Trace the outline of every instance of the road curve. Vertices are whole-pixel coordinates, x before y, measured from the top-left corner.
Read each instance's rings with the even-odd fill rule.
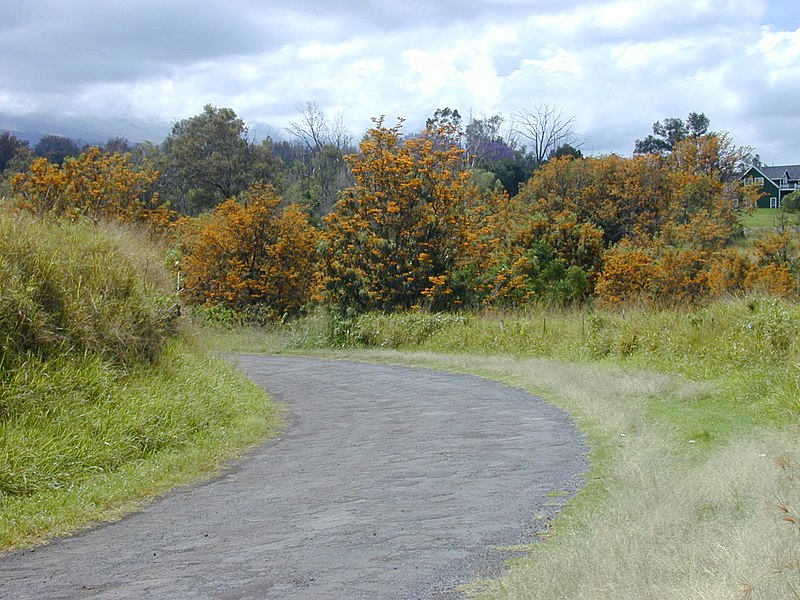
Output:
[[[475,377],[391,366],[289,357],[238,355],[231,359],[279,402],[288,405],[287,430],[211,482],[176,491],[123,520],[33,550],[8,553],[0,558],[0,598],[29,599],[283,599],[355,599],[452,598],[454,586],[481,576],[496,574],[505,555],[497,548],[532,541],[538,525],[558,510],[551,491],[575,491],[587,466],[584,442],[565,414],[524,392]]]

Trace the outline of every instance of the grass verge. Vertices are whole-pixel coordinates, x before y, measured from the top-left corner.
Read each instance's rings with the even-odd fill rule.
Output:
[[[176,486],[206,478],[218,472],[225,463],[278,428],[281,416],[262,391],[223,360],[210,358],[189,344],[172,341],[156,365],[123,373],[110,364],[91,357],[27,365],[17,371],[15,388],[6,383],[4,392],[29,396],[24,417],[0,421],[0,486],[0,550],[36,545],[57,535],[71,532],[97,521],[113,520],[141,505],[145,501]]]
[[[96,521],[116,518],[152,496],[216,472],[226,460],[267,436],[279,423],[278,413],[263,392],[221,360],[209,358],[199,345],[188,342],[179,333],[172,278],[164,268],[168,250],[141,232],[114,225],[39,219],[0,209],[0,550],[33,545]]]

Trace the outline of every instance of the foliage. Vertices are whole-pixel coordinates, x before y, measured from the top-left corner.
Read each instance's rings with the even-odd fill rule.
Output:
[[[570,156],[570,157],[578,159],[584,158],[582,151],[576,148],[569,144],[565,143],[558,147],[552,154],[550,158],[561,158]]]
[[[536,166],[534,158],[515,145],[513,130],[501,130],[504,119],[501,115],[496,114],[489,117],[471,120],[464,130],[464,141],[467,164],[474,171],[482,171],[490,173],[500,182],[508,195],[514,197],[518,192],[521,184],[527,181]]]
[[[28,142],[18,138],[7,131],[3,131],[0,135],[0,174],[6,169],[14,158],[22,151],[28,148]]]
[[[796,297],[798,293],[798,273],[800,273],[800,244],[791,231],[783,229],[769,233],[756,239],[754,243],[754,255],[752,265],[747,274],[745,282],[746,288],[782,297]]]
[[[241,193],[257,181],[270,182],[274,169],[269,144],[254,145],[247,138],[248,128],[232,109],[205,105],[203,113],[176,123],[163,145],[162,167],[165,191],[177,209],[188,214],[197,214]]]
[[[577,216],[578,222],[591,224],[603,232],[603,241],[606,246],[641,235],[653,236],[661,225],[668,202],[665,170],[652,157],[638,157],[627,159],[614,155],[578,160],[568,157],[550,160],[537,171],[528,183],[521,188],[518,199],[535,211],[540,211],[546,214],[555,214],[565,211]]]
[[[731,248],[702,248],[702,239],[694,246],[687,243],[677,246],[657,244],[646,247],[624,242],[609,249],[604,253],[604,266],[595,291],[604,306],[643,304],[661,306],[680,306],[702,303],[719,296],[758,293],[788,298],[798,297],[797,273],[800,266],[800,247],[791,232],[783,231],[768,234],[757,239],[753,245],[753,257],[744,255]]]
[[[701,136],[692,135],[676,143],[670,156],[666,159],[666,164],[679,172],[686,172],[695,175],[703,175],[715,178],[721,183],[727,183],[743,172],[750,166],[752,159],[752,149],[748,147],[739,147],[734,144],[727,133],[709,133]]]
[[[589,223],[578,223],[577,218],[573,213],[563,212],[550,215],[542,212],[529,213],[524,204],[511,201],[508,212],[500,215],[498,220],[508,222],[503,240],[493,253],[494,262],[484,271],[491,280],[486,284],[492,289],[486,304],[510,307],[519,307],[534,302],[569,304],[585,300],[592,291],[594,281],[599,271],[603,251],[602,232]]]
[[[574,227],[583,224],[602,236],[602,245],[590,245],[573,243],[562,255],[567,261],[578,264],[596,285],[594,291],[605,305],[644,302],[650,304],[674,304],[703,302],[717,294],[762,288],[766,275],[759,278],[750,273],[751,267],[746,256],[733,257],[729,247],[742,233],[734,207],[753,203],[748,190],[726,180],[744,158],[743,150],[735,149],[724,134],[690,135],[676,142],[668,156],[648,154],[625,158],[614,155],[587,159],[564,158],[551,160],[541,168],[521,190],[517,200],[534,212],[549,216],[570,215]],[[773,287],[784,291],[786,286],[782,284]],[[584,248],[583,260],[577,248]],[[785,269],[777,263],[771,269]]]
[[[652,127],[652,134],[641,140],[635,140],[635,154],[658,154],[672,152],[677,144],[688,137],[699,137],[707,134],[710,121],[704,114],[692,112],[688,116],[686,122],[679,118],[666,118],[664,122],[656,121]]]
[[[800,190],[798,190],[788,194],[782,198],[781,205],[782,210],[788,213],[796,213],[800,212]]]
[[[230,109],[206,106],[202,114],[177,123],[162,147],[129,144],[125,139],[110,139],[104,152],[93,148],[59,166],[40,159],[9,179],[14,202],[34,212],[134,222],[176,232],[202,266],[189,263],[191,286],[184,297],[207,308],[219,303],[241,317],[270,318],[297,313],[314,298],[318,283],[324,290],[324,300],[343,315],[372,310],[451,309],[494,306],[515,307],[541,302],[567,304],[598,297],[604,305],[699,303],[716,296],[760,290],[784,296],[796,294],[797,264],[767,249],[765,241],[747,249],[738,212],[754,204],[755,188],[742,186],[734,175],[751,156],[749,148],[736,148],[726,133],[708,132],[708,119],[702,113],[654,124],[659,149],[627,158],[614,155],[583,158],[572,130],[573,121],[549,105],[517,113],[508,128],[500,115],[471,120],[464,129],[458,109],[437,108],[420,135],[403,136],[401,124],[386,128],[381,117],[363,139],[358,152],[345,156],[350,138],[339,116],[332,121],[313,101],[299,105],[300,118],[290,124],[294,142],[250,142],[246,124]],[[216,216],[183,220],[180,228],[164,199],[185,213],[200,214],[235,197],[245,204],[246,189],[263,188],[269,180],[275,203],[295,206],[296,235],[303,239],[302,211],[321,229],[317,239],[323,260],[311,266],[282,267],[283,273],[303,273],[305,291],[286,292],[303,300],[258,300],[267,293],[243,263],[228,264],[222,254],[235,254],[231,241],[249,235],[234,228],[251,226],[234,214],[232,203]],[[214,226],[227,241],[213,252],[199,248],[200,231],[211,240]],[[646,256],[649,264],[623,264],[625,259]],[[537,144],[547,148],[544,158],[531,150]],[[295,279],[286,285],[298,291],[302,286]],[[110,152],[130,149],[133,155]]]
[[[652,281],[652,256],[644,249],[634,247],[628,244],[620,244],[610,249],[604,256],[604,268],[596,289],[598,295],[609,305],[649,298]]]
[[[208,306],[222,305],[248,318],[267,320],[300,313],[315,297],[315,273],[317,232],[310,224],[307,215],[297,204],[282,208],[280,198],[266,185],[255,185],[239,197],[239,201],[232,199],[221,204],[207,217],[194,224],[196,231],[188,235],[186,254],[182,261],[185,278],[183,296],[190,302]]]
[[[341,311],[390,310],[426,306],[435,310],[459,305],[464,301],[455,288],[454,271],[459,264],[465,239],[466,204],[479,193],[469,183],[470,173],[463,170],[463,152],[455,146],[441,146],[440,131],[403,141],[400,130],[402,122],[390,128],[378,118],[360,146],[360,154],[347,156],[356,184],[343,193],[333,212],[325,220],[326,228],[323,240],[323,280],[327,299]]]
[[[104,154],[95,146],[76,157],[68,158],[60,165],[48,162],[45,158],[35,159],[27,171],[11,176],[12,191],[17,195],[16,205],[29,212],[39,215],[51,215],[74,219],[85,217],[94,220],[112,220],[124,223],[140,223],[155,229],[165,229],[175,216],[151,189],[158,175],[150,166],[137,167],[133,163],[130,155]]]
[[[473,119],[466,127],[464,132],[466,153],[471,166],[491,170],[492,165],[502,160],[513,158],[514,150],[501,132],[502,124],[504,120],[501,115],[497,114],[483,119]]]
[[[37,156],[46,160],[51,163],[62,164],[66,158],[78,156],[80,149],[76,141],[64,136],[50,134],[42,137],[36,145],[34,151]]]

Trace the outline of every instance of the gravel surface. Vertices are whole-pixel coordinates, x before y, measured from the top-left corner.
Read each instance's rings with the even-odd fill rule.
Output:
[[[554,491],[575,492],[587,467],[585,442],[564,413],[521,391],[475,377],[400,367],[288,357],[238,355],[230,358],[251,378],[287,406],[288,424],[283,434],[248,455],[215,480],[168,494],[134,515],[34,550],[11,552],[0,558],[0,598],[29,599],[91,598],[96,599],[355,599],[456,598],[456,585],[499,573],[509,553],[501,547],[530,542],[563,501]]]

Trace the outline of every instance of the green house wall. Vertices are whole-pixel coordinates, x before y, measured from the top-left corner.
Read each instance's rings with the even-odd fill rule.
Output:
[[[756,204],[757,208],[770,208],[770,199],[773,198],[780,199],[780,189],[770,180],[766,178],[764,184],[759,187],[761,195]],[[756,169],[751,167],[742,178],[745,179],[751,177],[755,178],[764,176]]]

